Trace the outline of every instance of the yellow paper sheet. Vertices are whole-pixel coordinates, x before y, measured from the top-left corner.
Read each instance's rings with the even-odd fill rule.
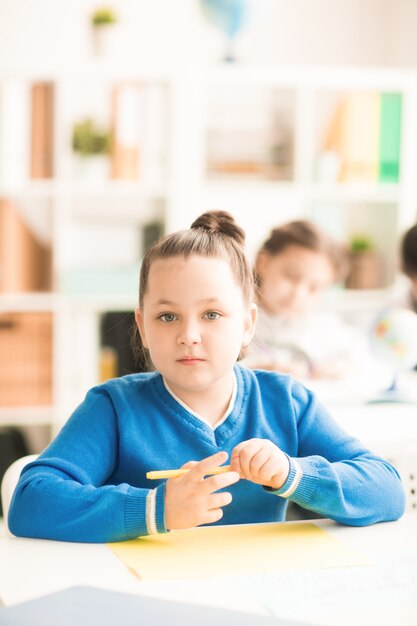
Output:
[[[125,542],[108,544],[112,551],[143,580],[200,578],[216,576],[243,575],[281,570],[292,570],[335,567],[346,567],[368,563],[358,553],[354,553],[335,537],[313,524],[308,523],[285,523],[202,527],[143,537]]]

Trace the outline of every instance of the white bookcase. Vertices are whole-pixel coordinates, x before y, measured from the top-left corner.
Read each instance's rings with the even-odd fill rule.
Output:
[[[372,292],[375,308],[388,301],[396,271],[396,247],[399,235],[416,220],[417,192],[415,169],[417,162],[417,72],[401,70],[342,68],[275,69],[265,67],[225,66],[153,68],[99,67],[87,65],[77,70],[20,75],[0,74],[0,198],[9,199],[52,247],[52,291],[48,293],[0,293],[0,312],[52,311],[54,323],[53,373],[53,405],[46,407],[0,407],[0,424],[52,424],[56,431],[98,378],[99,316],[106,310],[133,310],[137,301],[137,282],[141,253],[141,228],[155,219],[162,221],[166,231],[188,227],[192,220],[205,209],[221,208],[232,212],[246,230],[248,251],[250,258],[273,225],[301,217],[312,219],[334,234],[347,239],[359,229],[372,234],[386,259],[385,288]],[[333,103],[339,95],[359,92],[397,93],[402,95],[400,174],[397,182],[337,182],[331,172],[317,177],[324,129],[329,125]],[[83,179],[71,149],[71,127],[81,117],[91,116],[105,124],[111,123],[111,86],[129,81],[140,85],[142,99],[137,112],[139,125],[140,175],[136,181],[112,180],[99,174],[93,179]],[[30,84],[46,80],[54,85],[54,178],[32,181],[28,175],[29,145],[27,116]],[[338,291],[330,298],[334,306],[360,309],[365,300],[365,293]]]

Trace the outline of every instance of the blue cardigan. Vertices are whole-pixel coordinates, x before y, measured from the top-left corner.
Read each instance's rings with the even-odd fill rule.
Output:
[[[227,488],[233,495],[233,503],[223,508],[224,516],[218,523],[225,524],[282,521],[285,517],[286,497],[306,508],[345,524],[362,525],[397,519],[404,512],[404,493],[397,472],[388,462],[376,456],[338,426],[309,390],[288,376],[264,371],[252,371],[237,365],[235,371],[237,382],[237,395],[232,411],[220,425],[213,429],[177,402],[167,390],[160,373],[136,374],[111,380],[90,390],[56,438],[40,456],[23,470],[12,500],[8,521],[11,532],[19,536],[83,542],[112,542],[149,534],[149,496],[153,488],[153,524],[159,532],[165,532],[164,513],[165,481],[148,481],[145,475],[148,470],[175,468],[190,460],[199,460],[222,449],[230,453],[238,443],[255,437],[270,439],[290,457],[291,468],[287,481],[279,490],[272,491],[244,479]]]

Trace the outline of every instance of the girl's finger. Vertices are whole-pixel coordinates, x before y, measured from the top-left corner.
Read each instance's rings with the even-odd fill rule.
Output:
[[[253,477],[254,476],[259,476],[261,469],[268,461],[271,455],[271,450],[265,446],[258,450],[251,459],[249,465],[249,469]]]
[[[248,469],[247,464],[245,460],[248,454],[253,454],[264,445],[265,441],[263,439],[253,438],[242,442],[239,444],[232,450],[231,457],[231,467],[234,471],[238,471],[242,477],[248,477]],[[245,466],[243,468],[242,460]]]
[[[239,481],[240,480],[240,476],[237,472],[231,471],[223,474],[207,477],[203,482],[203,487],[206,493],[209,494],[213,493],[221,489],[229,486]]]
[[[250,479],[251,475],[250,462],[251,464],[252,459],[259,450],[262,445],[260,441],[253,441],[241,450],[239,455],[239,459],[243,475],[245,478]]]
[[[254,439],[250,439],[239,443],[240,444],[236,445],[232,451],[231,455],[231,459],[232,459],[240,454],[241,450],[245,448],[249,445],[251,445],[256,441],[258,440]]]
[[[225,451],[220,451],[200,461],[193,466],[190,470],[187,475],[187,479],[191,480],[196,481],[203,479],[205,475],[209,474],[211,470],[223,464],[227,460],[228,456]]]
[[[200,525],[203,524],[208,524],[213,523],[220,520],[223,516],[223,509],[220,508],[216,509],[208,510],[205,514],[202,521],[201,520]]]
[[[241,468],[239,455],[237,454],[236,456],[232,457],[231,458],[230,467],[231,465],[231,471],[236,472],[240,475],[242,475],[242,468]]]
[[[182,465],[180,469],[191,469],[193,466],[197,464],[197,461],[188,461],[188,462]]]
[[[208,509],[211,510],[220,508],[229,505],[232,501],[232,494],[228,492],[222,492],[220,493],[216,493],[211,496],[208,503]]]
[[[262,480],[266,482],[270,482],[274,475],[278,473],[279,469],[277,462],[273,457],[269,457],[263,466],[259,470],[257,476]]]

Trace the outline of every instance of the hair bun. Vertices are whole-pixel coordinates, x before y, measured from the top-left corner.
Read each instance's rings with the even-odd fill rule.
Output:
[[[229,237],[234,240],[237,244],[243,248],[245,241],[245,232],[235,221],[232,215],[225,211],[208,211],[199,216],[191,225],[191,229],[201,229],[213,234],[216,233]]]

